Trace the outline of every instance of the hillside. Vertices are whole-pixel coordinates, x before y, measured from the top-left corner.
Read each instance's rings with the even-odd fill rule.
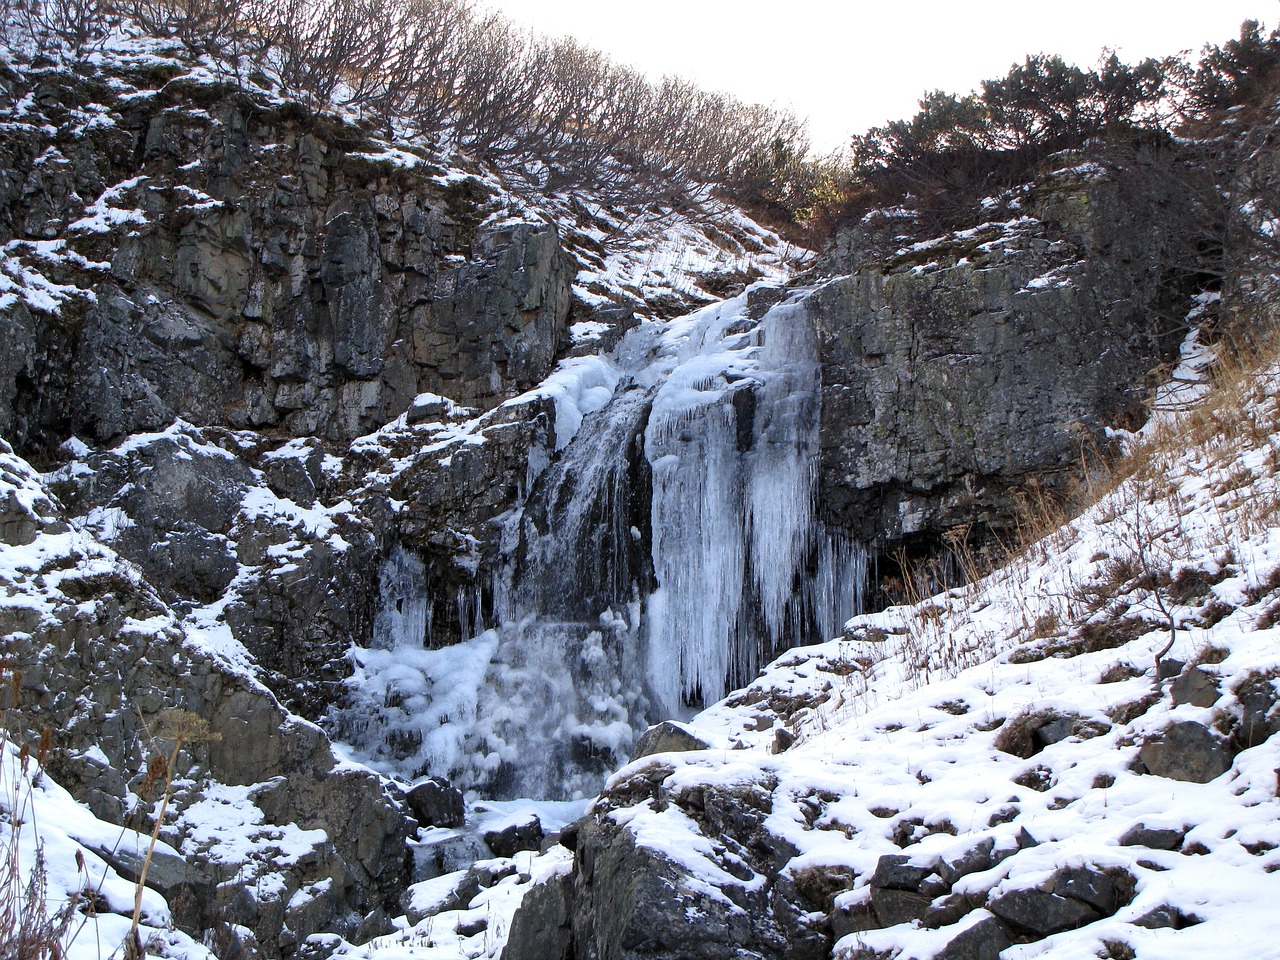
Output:
[[[1276,461],[1274,111],[1267,94],[1227,92],[1176,134],[1104,114],[1041,145],[1022,145],[994,93],[962,146],[971,178],[953,194],[852,195],[847,221],[819,254],[795,247],[754,215],[796,235],[796,196],[810,172],[784,136],[764,171],[753,138],[788,119],[665,82],[660,88],[570,42],[523,40],[467,13],[455,28],[471,40],[427,68],[398,40],[335,72],[332,30],[299,37],[301,9],[232,0],[205,37],[167,0],[52,22],[65,0],[17,11],[0,39],[0,705],[2,716],[0,923],[20,960],[161,956],[198,960],[792,958],[1266,955],[1276,781]],[[486,120],[468,88],[495,54],[517,57]],[[453,0],[385,0],[399,30],[421,10],[461,11]],[[1221,72],[1280,44],[1256,31],[1226,52]],[[590,115],[567,109],[587,73],[609,86]],[[465,73],[455,100],[425,81],[448,61]],[[934,176],[961,148],[945,136],[918,160]],[[340,0],[332,22],[368,38],[357,0]],[[674,114],[635,107],[680,90]],[[1147,76],[1111,65],[1087,82]],[[719,118],[682,146],[701,109]]]

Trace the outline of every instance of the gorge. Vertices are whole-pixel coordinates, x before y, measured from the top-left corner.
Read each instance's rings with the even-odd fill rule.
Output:
[[[386,139],[376,123],[305,103],[143,33],[123,31],[75,66],[10,47],[0,70],[0,480],[1,673],[12,679],[6,747],[54,731],[46,770],[95,820],[163,837],[155,913],[175,956],[229,957],[343,957],[447,915],[459,944],[486,938],[469,904],[520,888],[488,955],[541,960],[686,956],[811,957],[830,956],[840,938],[910,922],[919,897],[961,896],[961,872],[887,878],[875,862],[828,864],[770,818],[854,837],[877,829],[789,767],[790,747],[886,660],[846,655],[849,645],[912,635],[896,618],[937,591],[940,623],[961,591],[946,565],[994,548],[1026,521],[1025,506],[1084,484],[1147,417],[1150,392],[1213,319],[1224,285],[1201,263],[1183,271],[1171,244],[1210,173],[1140,139],[1049,154],[1027,180],[984,200],[975,222],[921,239],[869,218],[845,224],[819,254],[796,247],[711,190],[635,205],[542,184],[441,141]],[[169,820],[153,811],[155,732],[175,709],[203,717],[210,736],[175,745],[187,762]],[[897,851],[957,834],[879,798]],[[723,758],[709,780],[646,732],[658,725],[687,751]],[[136,857],[83,840],[106,875],[136,879]],[[1271,724],[1271,700],[1218,730],[1242,756],[1241,723]],[[1102,719],[1063,712],[1063,741],[1100,736]],[[993,851],[1033,848],[984,808]],[[991,885],[936,922],[978,924]],[[658,842],[678,814],[691,832],[669,849]],[[1252,585],[1238,608],[1263,605],[1269,588]],[[1031,943],[1027,925],[1000,915],[1001,928]],[[656,941],[679,914],[685,941]],[[874,888],[875,909],[839,897]],[[903,795],[931,782],[919,767]]]

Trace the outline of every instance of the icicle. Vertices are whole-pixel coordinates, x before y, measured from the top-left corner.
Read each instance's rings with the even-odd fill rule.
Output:
[[[429,633],[430,605],[426,582],[425,566],[420,558],[397,544],[382,565],[379,578],[379,604],[373,625],[371,647],[375,649],[390,650],[402,648],[422,649]]]

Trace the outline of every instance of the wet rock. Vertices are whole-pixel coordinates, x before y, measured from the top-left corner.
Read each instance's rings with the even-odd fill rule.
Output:
[[[531,815],[518,823],[513,823],[496,830],[486,831],[483,835],[485,842],[496,857],[511,857],[522,851],[538,851],[544,838],[544,833],[540,819],[535,815]]]
[[[430,777],[414,786],[406,793],[406,799],[412,812],[422,826],[452,827],[461,826],[465,820],[465,804],[462,793],[442,778]]]
[[[1231,755],[1220,739],[1202,724],[1192,721],[1180,721],[1169,725],[1160,734],[1144,741],[1139,752],[1139,760],[1147,773],[1183,781],[1207,783],[1231,768]]]

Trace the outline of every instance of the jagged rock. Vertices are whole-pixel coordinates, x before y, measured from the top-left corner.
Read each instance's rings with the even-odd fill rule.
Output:
[[[1102,914],[1087,903],[1046,891],[1033,889],[1012,891],[988,902],[987,909],[1001,919],[1037,937],[1043,937],[1061,931],[1075,929],[1100,918]]]
[[[935,872],[935,864],[919,865],[913,864],[910,855],[885,855],[878,859],[876,868],[870,880],[870,885],[874,888],[883,888],[918,891],[923,881]]]
[[[778,960],[785,955],[785,937],[772,919],[764,890],[752,891],[742,887],[721,888],[729,900],[708,897],[687,886],[684,867],[655,850],[637,846],[628,831],[615,828],[598,817],[585,824],[580,832],[574,894],[573,943],[578,956],[615,958],[619,960]]]
[[[951,885],[964,876],[988,869],[996,863],[994,857],[995,839],[988,836],[973,847],[954,857],[942,856],[937,865],[937,872],[944,882]]]
[[[1280,712],[1277,708],[1280,696],[1277,692],[1276,678],[1266,674],[1250,673],[1245,679],[1237,684],[1234,692],[1240,705],[1240,720],[1232,732],[1232,746],[1238,750],[1247,749],[1260,744],[1280,731]]]
[[[506,946],[503,951],[503,960],[573,960],[573,877],[566,875],[556,875],[534,885],[525,895],[519,908],[512,919]]]
[[[1057,872],[1053,879],[1053,892],[1058,895],[1079,900],[1092,906],[1106,916],[1114,914],[1121,902],[1121,891],[1117,889],[1116,880],[1109,874],[1100,870],[1086,867],[1070,867]],[[1132,886],[1131,878],[1127,878],[1125,884],[1131,892]]]
[[[1064,480],[1085,436],[1104,444],[1103,428],[1139,414],[1133,383],[1141,382],[1174,342],[1150,305],[1163,292],[1130,266],[1160,255],[1163,229],[1158,198],[1123,189],[1115,180],[1045,183],[1025,213],[1045,223],[1025,233],[990,226],[872,262],[831,263],[828,268],[849,274],[826,282],[808,303],[820,333],[823,376],[820,485],[826,509],[844,528],[884,543],[939,535],[945,528],[981,520],[998,525],[1012,518],[1015,493],[1033,474],[1051,484]],[[1123,265],[1114,255],[1119,244],[1133,260]],[[1043,238],[1047,228],[1059,239],[1052,247]]]
[[[872,930],[879,928],[879,922],[866,891],[858,891],[851,894],[837,897],[834,902],[831,919],[833,937],[837,941],[850,934]]]
[[[1218,737],[1202,724],[1191,721],[1179,721],[1171,724],[1157,735],[1144,741],[1139,752],[1139,759],[1145,771],[1151,774],[1184,781],[1207,783],[1231,768],[1231,755]]]
[[[0,215],[36,217],[35,235],[55,236],[83,212],[83,201],[128,178],[141,178],[119,202],[147,210],[146,221],[110,237],[93,259],[110,261],[90,301],[55,325],[45,325],[27,310],[6,312],[0,361],[1,429],[22,447],[54,442],[72,432],[103,441],[164,426],[176,419],[246,428],[283,427],[293,434],[351,438],[384,424],[427,390],[488,408],[543,379],[564,346],[574,265],[562,248],[556,226],[541,219],[481,226],[492,189],[478,179],[443,187],[427,175],[394,170],[350,155],[372,147],[358,128],[322,125],[228,87],[218,89],[200,111],[172,111],[177,90],[134,100],[102,138],[58,139],[67,164],[34,165],[42,145],[23,138],[6,159],[31,172],[23,194],[0,196]]]
[[[871,902],[879,925],[885,927],[922,918],[926,915],[932,902],[932,897],[908,890],[872,887]]]
[[[357,945],[365,943],[377,937],[389,935],[396,931],[396,925],[385,909],[380,905],[362,919],[352,937],[352,943]]]
[[[264,954],[252,931],[245,927],[228,923],[224,920],[217,920],[208,934],[211,947],[216,951],[215,955],[224,960],[256,960]]]
[[[1013,944],[1008,928],[997,918],[988,914],[950,940],[940,952],[934,955],[934,960],[998,960],[1002,951]]]
[[[710,749],[711,745],[679,722],[667,720],[649,727],[639,738],[631,756],[632,761],[658,753],[698,751]]]
[[[421,825],[426,826],[451,827],[461,826],[465,819],[465,803],[461,793],[444,779],[437,777],[431,777],[413,786],[405,796],[411,810]]]
[[[486,831],[483,835],[485,842],[496,857],[511,857],[522,851],[535,851],[539,849],[544,838],[544,833],[540,819],[535,815],[530,815],[527,819],[507,825],[497,830]]]

